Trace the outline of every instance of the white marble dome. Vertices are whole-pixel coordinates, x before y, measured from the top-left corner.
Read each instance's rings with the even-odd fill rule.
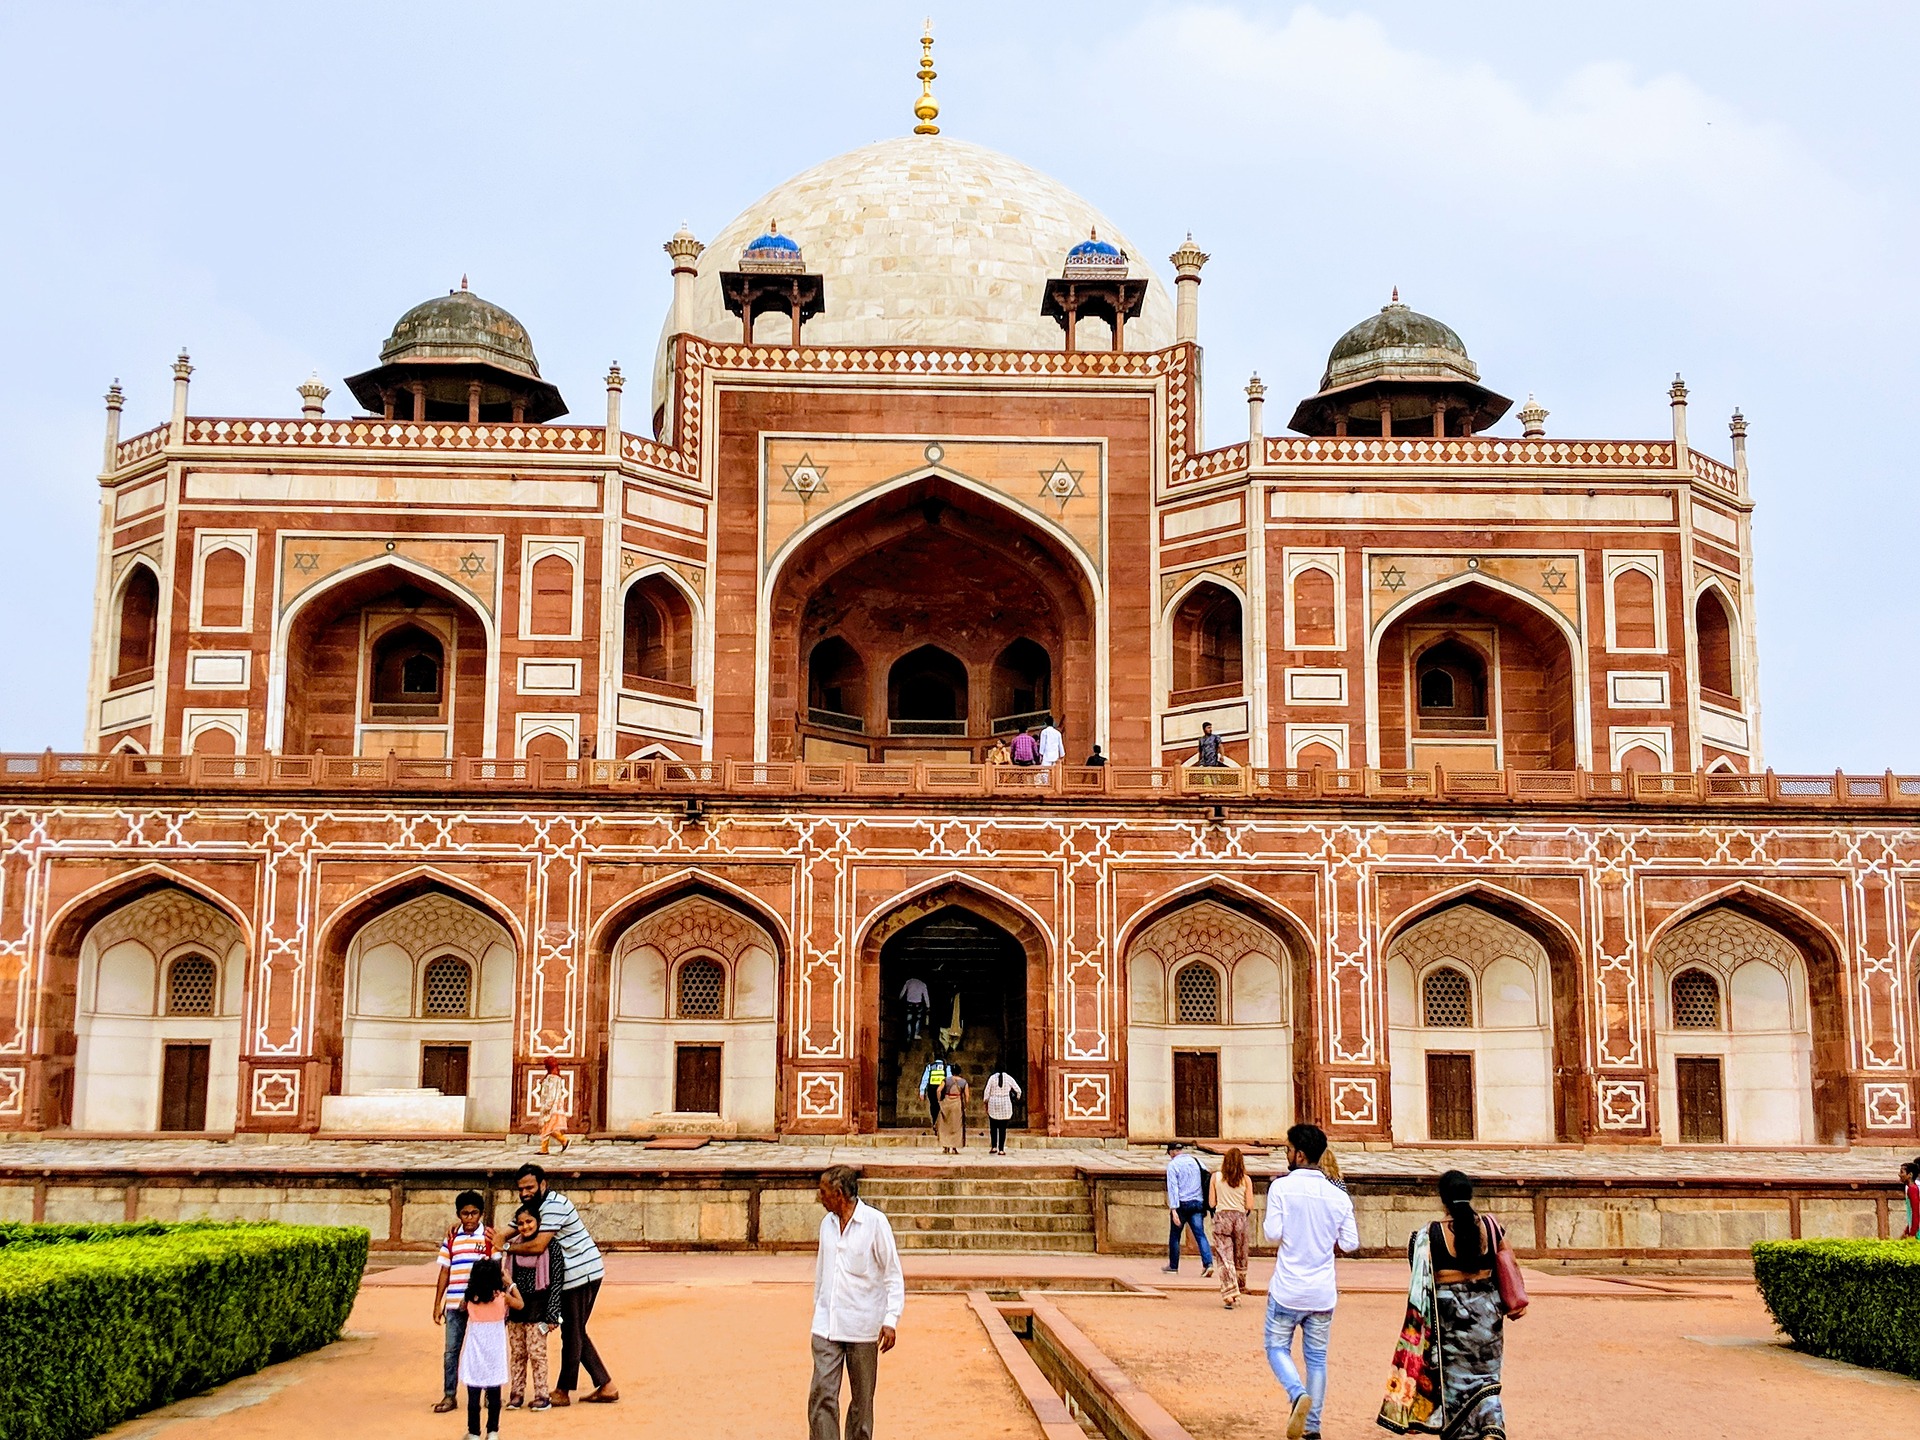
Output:
[[[1151,277],[1141,314],[1125,328],[1128,350],[1153,350],[1173,343],[1175,306],[1143,257],[1096,208],[1058,182],[998,152],[944,136],[907,135],[858,148],[801,173],[757,200],[709,241],[697,264],[693,332],[718,340],[737,340],[741,322],[724,307],[717,275],[737,267],[743,247],[773,225],[801,246],[808,272],[824,276],[825,312],[807,322],[803,339],[810,345],[850,346],[904,344],[1054,350],[1064,345],[1059,323],[1041,314],[1045,282],[1060,273],[1069,249],[1093,232],[1127,252],[1131,274]],[[1112,336],[1105,321],[1087,320],[1077,336],[1082,349],[1106,349]],[[778,315],[761,317],[761,343],[784,344],[791,323]],[[654,405],[664,404],[666,343],[673,323],[670,313],[656,363]]]

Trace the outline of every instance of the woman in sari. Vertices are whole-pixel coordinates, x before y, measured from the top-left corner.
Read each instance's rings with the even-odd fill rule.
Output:
[[[965,1144],[965,1129],[964,1108],[969,1089],[968,1083],[955,1066],[949,1064],[946,1077],[939,1091],[940,1105],[937,1126],[937,1137],[944,1153],[958,1154]]]
[[[1511,1249],[1501,1226],[1472,1208],[1473,1181],[1460,1171],[1449,1171],[1440,1178],[1438,1192],[1449,1218],[1415,1230],[1408,1244],[1412,1274],[1407,1313],[1378,1423],[1396,1433],[1420,1432],[1441,1435],[1447,1440],[1506,1440],[1501,1396],[1504,1320],[1524,1315],[1524,1304],[1509,1314],[1495,1273],[1497,1253]]]

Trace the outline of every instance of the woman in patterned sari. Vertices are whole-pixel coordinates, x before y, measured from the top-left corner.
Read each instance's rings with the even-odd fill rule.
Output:
[[[1508,1314],[1495,1273],[1495,1254],[1511,1248],[1500,1225],[1472,1209],[1473,1181],[1460,1171],[1448,1171],[1439,1181],[1439,1196],[1450,1218],[1416,1230],[1408,1243],[1412,1273],[1407,1314],[1378,1423],[1396,1433],[1431,1433],[1453,1440],[1504,1440],[1507,1434],[1500,1395],[1504,1320],[1524,1315],[1525,1305]]]

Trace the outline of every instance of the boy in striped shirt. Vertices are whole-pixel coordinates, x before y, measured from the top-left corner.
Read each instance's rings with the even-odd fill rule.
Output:
[[[586,1329],[604,1276],[603,1260],[575,1207],[567,1197],[549,1187],[543,1167],[529,1162],[517,1171],[517,1189],[523,1203],[539,1215],[539,1231],[531,1240],[516,1240],[507,1247],[512,1254],[538,1254],[552,1244],[560,1245],[565,1269],[561,1299],[562,1319],[562,1352],[559,1377],[549,1397],[552,1407],[572,1404],[572,1393],[577,1387],[580,1368],[584,1365],[596,1388],[581,1399],[586,1403],[613,1403],[620,1396]]]
[[[435,1413],[445,1413],[455,1409],[458,1365],[466,1328],[467,1314],[464,1303],[469,1274],[475,1260],[491,1258],[497,1253],[497,1238],[493,1229],[483,1224],[484,1198],[478,1191],[466,1190],[455,1198],[457,1224],[449,1230],[439,1249],[439,1272],[433,1307],[434,1323],[444,1325],[443,1398],[434,1407]]]

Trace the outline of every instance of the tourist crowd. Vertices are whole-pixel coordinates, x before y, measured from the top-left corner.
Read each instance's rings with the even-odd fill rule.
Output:
[[[1440,1433],[1465,1440],[1506,1435],[1500,1392],[1504,1321],[1524,1315],[1528,1301],[1519,1268],[1499,1222],[1473,1209],[1474,1182],[1460,1171],[1447,1171],[1437,1185],[1444,1218],[1416,1230],[1409,1239],[1410,1283],[1406,1316],[1394,1353],[1378,1423],[1394,1432]],[[1270,1183],[1262,1221],[1263,1234],[1278,1248],[1265,1311],[1264,1344],[1268,1363],[1289,1399],[1289,1440],[1319,1440],[1327,1382],[1328,1345],[1338,1294],[1334,1256],[1359,1248],[1354,1210],[1323,1131],[1305,1123],[1289,1130],[1285,1151],[1288,1169]],[[1223,1304],[1233,1310],[1247,1285],[1249,1217],[1255,1194],[1241,1149],[1230,1147],[1210,1178],[1192,1150],[1174,1145],[1166,1169],[1169,1274],[1178,1271],[1184,1234],[1192,1229],[1205,1276],[1218,1268]],[[1212,1247],[1202,1221],[1212,1215]]]

